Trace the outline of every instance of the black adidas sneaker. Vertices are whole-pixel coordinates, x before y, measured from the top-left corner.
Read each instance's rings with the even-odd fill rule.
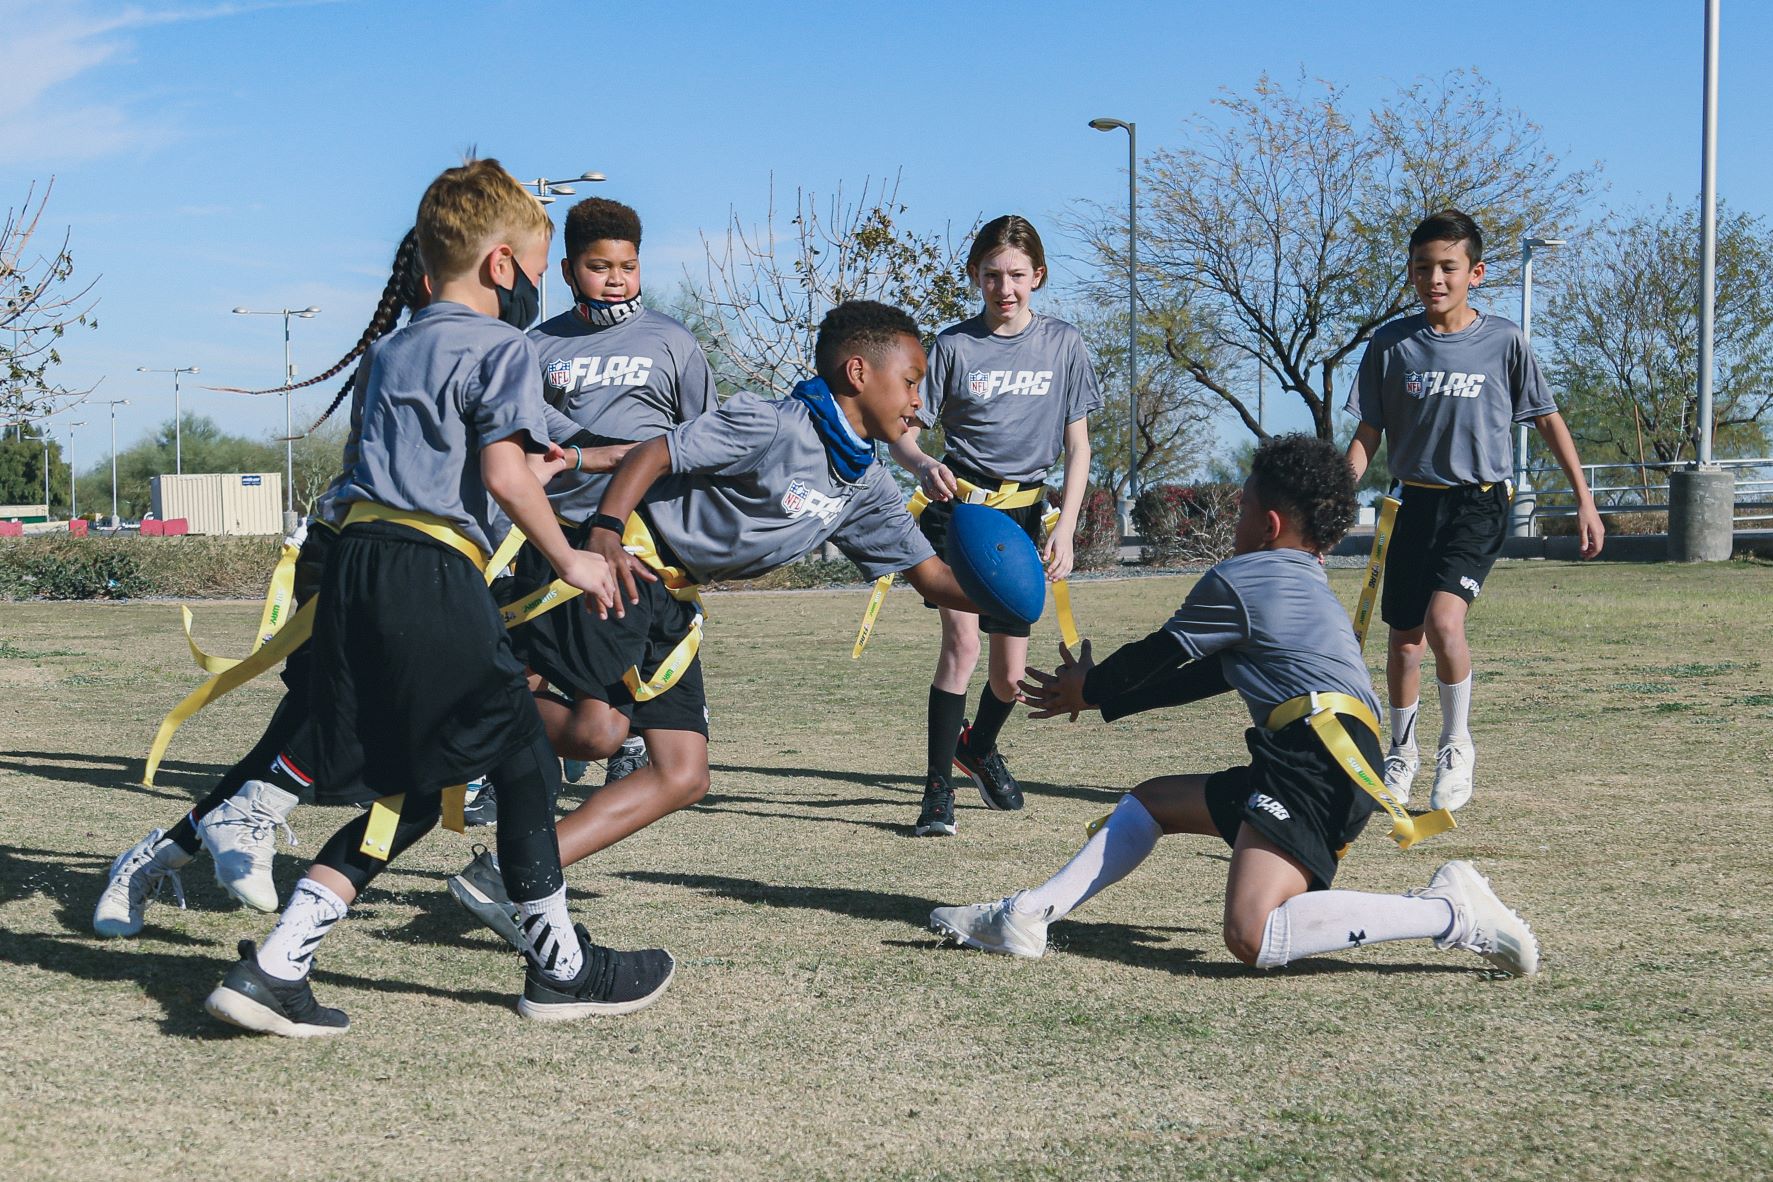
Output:
[[[205,1011],[222,1021],[253,1032],[299,1038],[337,1035],[349,1029],[349,1019],[343,1010],[319,1006],[313,996],[307,976],[289,983],[265,974],[257,965],[255,942],[243,939],[238,945],[239,959],[229,970],[221,984],[205,1000]]]
[[[994,747],[984,754],[976,754],[971,747],[972,728],[967,726],[957,743],[953,761],[973,782],[988,808],[1000,811],[1018,811],[1024,807],[1024,799],[1018,783],[1011,774],[999,750]]]
[[[620,951],[593,944],[582,924],[574,927],[584,960],[579,976],[567,983],[547,978],[527,956],[524,994],[517,1007],[523,1016],[540,1021],[567,1021],[591,1016],[627,1014],[647,1007],[664,993],[675,972],[675,959],[664,949]]]

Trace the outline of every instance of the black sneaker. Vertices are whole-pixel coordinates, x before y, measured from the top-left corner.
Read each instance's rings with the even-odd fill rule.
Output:
[[[650,759],[643,740],[631,738],[624,742],[619,751],[606,761],[605,787],[622,779],[650,763]]]
[[[921,811],[914,830],[915,836],[951,836],[957,833],[954,811],[954,789],[945,776],[932,776],[928,782],[924,793]]]
[[[256,946],[252,940],[241,940],[238,946],[239,961],[230,968],[222,983],[205,1000],[205,1010],[218,1019],[253,1032],[300,1038],[336,1035],[349,1029],[348,1017],[342,1010],[320,1006],[314,999],[307,976],[291,983],[266,975],[256,964]]]
[[[1001,811],[1018,811],[1024,807],[1024,799],[1018,783],[1010,773],[1000,752],[995,747],[982,755],[975,754],[971,747],[971,725],[966,725],[956,746],[953,763],[967,774],[979,791],[984,803],[991,809]]]
[[[496,789],[490,780],[482,779],[479,783],[479,787],[473,798],[465,803],[463,812],[464,822],[467,827],[488,826],[495,825],[497,821],[497,806]]]
[[[585,961],[578,976],[568,983],[547,978],[527,956],[525,986],[518,1008],[522,1016],[540,1021],[567,1021],[597,1015],[619,1015],[643,1009],[662,996],[674,974],[675,960],[665,949],[620,951],[593,944],[582,924],[574,928]]]
[[[518,909],[506,892],[496,856],[484,846],[476,844],[472,848],[475,856],[464,869],[447,880],[448,889],[458,902],[483,924],[496,932],[518,951],[523,951],[524,945],[518,926]]]

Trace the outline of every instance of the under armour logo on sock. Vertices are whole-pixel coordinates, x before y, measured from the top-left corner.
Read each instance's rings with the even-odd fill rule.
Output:
[[[1348,935],[1348,940],[1352,947],[1358,947],[1362,946],[1367,937],[1364,929],[1358,932],[1351,931]]]

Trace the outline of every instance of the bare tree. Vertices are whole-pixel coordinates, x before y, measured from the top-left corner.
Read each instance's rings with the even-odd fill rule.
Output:
[[[76,288],[70,230],[48,253],[36,247],[36,239],[53,185],[53,177],[39,198],[33,183],[20,207],[8,209],[0,226],[0,373],[6,384],[0,392],[0,420],[11,422],[41,417],[78,404],[91,389],[72,389],[62,384],[52,372],[62,361],[58,346],[68,329],[76,326],[97,327],[91,314],[97,300],[90,298],[96,279]]]
[[[875,299],[905,308],[924,329],[926,346],[937,329],[972,312],[962,255],[947,234],[919,233],[900,224],[908,207],[898,199],[899,178],[878,185],[866,180],[855,200],[846,199],[841,183],[827,200],[797,187],[791,215],[780,225],[773,182],[764,223],[748,227],[735,210],[719,244],[705,238],[706,284],[691,284],[701,323],[709,334],[717,362],[744,387],[780,396],[814,371],[813,347],[820,320],[833,305],[852,299]]]
[[[1576,235],[1557,263],[1555,293],[1547,303],[1543,328],[1553,341],[1552,374],[1565,391],[1565,409],[1573,430],[1591,459],[1606,455],[1628,462],[1689,460],[1698,452],[1699,211],[1696,204],[1682,208],[1670,202],[1660,211],[1609,219]],[[1773,417],[1773,300],[1764,279],[1773,267],[1773,233],[1764,220],[1732,211],[1719,217],[1717,244],[1717,301],[1714,332],[1714,426],[1716,447],[1721,455],[1761,455]]]
[[[1338,374],[1379,326],[1413,306],[1407,283],[1406,244],[1412,225],[1431,212],[1453,205],[1473,216],[1486,231],[1493,281],[1509,285],[1523,231],[1549,233],[1568,220],[1594,181],[1594,170],[1572,170],[1544,145],[1539,127],[1502,102],[1494,87],[1475,72],[1456,71],[1439,79],[1410,83],[1364,114],[1347,110],[1345,86],[1301,79],[1289,90],[1264,74],[1250,95],[1228,94],[1216,101],[1217,114],[1189,121],[1183,146],[1151,154],[1140,169],[1141,314],[1165,352],[1192,380],[1232,409],[1256,437],[1267,436],[1252,407],[1257,364],[1272,388],[1301,399],[1322,438],[1334,438],[1333,413],[1345,397]],[[1111,290],[1125,269],[1125,211],[1086,205],[1072,223],[1090,242],[1098,264],[1092,284]]]

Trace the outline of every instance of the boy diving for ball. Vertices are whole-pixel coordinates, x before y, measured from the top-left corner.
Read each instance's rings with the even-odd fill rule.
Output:
[[[587,693],[579,705],[592,729],[624,726],[626,709],[646,705],[646,738],[656,765],[679,770],[671,777],[641,771],[596,790],[557,826],[562,866],[571,864],[704,797],[709,785],[707,713],[699,646],[703,618],[697,588],[710,582],[754,579],[831,541],[871,579],[900,572],[926,600],[967,613],[978,611],[907,511],[896,483],[875,457],[876,441],[894,442],[915,425],[925,361],[916,325],[903,310],[873,301],[851,301],[834,308],[820,324],[815,349],[816,378],[800,383],[789,398],[770,400],[746,392],[633,448],[611,478],[594,515],[584,551],[611,563],[625,612],[590,624],[580,661]],[[449,883],[454,896],[487,925],[516,944],[512,910],[491,854],[483,852]]]
[[[1467,861],[1448,862],[1422,888],[1399,896],[1330,889],[1340,858],[1378,806],[1332,755],[1325,730],[1349,739],[1371,783],[1380,759],[1375,695],[1346,613],[1330,588],[1319,557],[1344,534],[1356,511],[1352,473],[1334,446],[1306,435],[1268,439],[1255,453],[1237,521],[1234,556],[1207,572],[1165,626],[1095,665],[1086,644],[1051,676],[1031,669],[1020,688],[1040,719],[1098,709],[1106,721],[1235,689],[1243,697],[1254,723],[1246,733],[1251,762],[1210,775],[1161,776],[1128,792],[1076,856],[1046,883],[992,903],[934,909],[931,927],[969,947],[1030,958],[1045,952],[1048,927],[1136,869],[1165,834],[1218,835],[1232,847],[1222,930],[1228,949],[1244,964],[1274,969],[1304,957],[1398,939],[1433,939],[1438,947],[1471,950],[1511,975],[1531,975],[1538,967],[1537,939]]]

